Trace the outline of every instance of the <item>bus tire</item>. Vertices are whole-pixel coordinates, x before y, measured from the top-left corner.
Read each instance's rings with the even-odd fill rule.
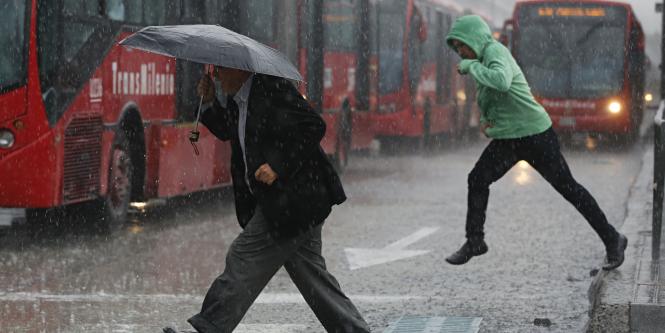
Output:
[[[350,107],[348,101],[345,101],[340,114],[340,119],[338,126],[335,152],[333,156],[333,164],[338,173],[343,173],[348,165],[349,154],[351,147],[352,125],[352,117]]]
[[[126,222],[129,208],[132,191],[132,182],[134,171],[134,166],[131,155],[130,147],[130,143],[124,131],[121,130],[117,132],[115,140],[111,150],[109,165],[109,175],[107,191],[106,195],[98,200],[93,206],[95,211],[97,225],[100,231],[110,233],[118,230]]]

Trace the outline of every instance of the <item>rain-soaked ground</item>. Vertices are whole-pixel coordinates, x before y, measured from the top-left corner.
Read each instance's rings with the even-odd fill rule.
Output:
[[[490,252],[461,267],[449,265],[443,260],[463,242],[466,197],[466,177],[487,141],[483,140],[460,147],[446,147],[434,153],[401,153],[382,157],[354,156],[343,180],[350,200],[334,209],[323,232],[324,252],[328,266],[376,333],[384,330],[390,322],[404,315],[457,316],[482,317],[481,332],[580,332],[587,321],[589,272],[600,264],[604,254],[602,244],[580,215],[527,165],[518,165],[492,187],[486,232]],[[33,238],[21,226],[5,229],[0,236],[0,332],[160,332],[164,324],[187,328],[186,318],[196,313],[209,283],[223,270],[226,250],[239,230],[228,191],[184,200],[171,200],[168,205],[134,217],[133,222],[111,237],[98,236],[75,222],[57,229],[55,234]],[[644,145],[638,143],[631,148],[615,149],[606,144],[591,150],[583,145],[563,150],[576,178],[591,191],[615,227],[622,223],[630,187],[639,170]],[[324,332],[284,271],[278,272],[249,312],[236,332]],[[535,318],[547,318],[553,323],[549,328],[533,326]],[[394,262],[398,255],[414,255]],[[373,252],[347,249],[383,249]]]

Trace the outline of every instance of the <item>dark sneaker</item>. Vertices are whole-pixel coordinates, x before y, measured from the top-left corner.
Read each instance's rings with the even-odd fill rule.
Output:
[[[627,249],[628,240],[624,235],[620,234],[619,238],[613,246],[607,248],[606,261],[602,268],[607,271],[614,269],[620,266],[624,261],[625,256],[624,255],[626,247]]]
[[[449,264],[455,265],[461,265],[466,263],[474,256],[478,256],[484,254],[488,251],[488,247],[484,240],[476,241],[472,242],[467,240],[461,248],[450,256],[445,259]]]

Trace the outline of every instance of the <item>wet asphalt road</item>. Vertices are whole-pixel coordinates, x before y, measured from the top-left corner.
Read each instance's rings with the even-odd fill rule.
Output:
[[[390,156],[372,157],[354,156],[343,180],[350,200],[334,209],[324,228],[323,241],[328,267],[376,332],[382,332],[390,322],[404,315],[458,316],[483,317],[481,332],[580,332],[587,320],[589,271],[599,266],[605,253],[602,244],[580,215],[528,166],[518,165],[492,187],[486,229],[489,253],[459,267],[449,265],[443,260],[463,242],[466,201],[466,177],[487,142],[483,140],[460,147],[446,147],[434,153],[400,153]],[[239,230],[233,211],[231,194],[223,192],[169,202],[168,206],[137,215],[121,232],[105,238],[77,224],[56,229],[55,234],[32,239],[21,226],[4,230],[0,236],[0,332],[159,332],[165,324],[189,328],[185,320],[197,311],[210,282],[223,270],[226,250]],[[616,149],[606,145],[590,150],[582,145],[563,150],[575,177],[594,195],[611,222],[618,228],[622,222],[631,184],[638,173],[645,144],[636,144],[632,148]],[[297,290],[284,271],[279,271],[246,316],[237,332],[324,332],[312,312],[297,295]],[[345,248],[381,249],[396,241],[392,249],[430,251],[409,258],[353,269],[347,258]],[[553,324],[549,329],[532,325],[535,318],[549,318]]]

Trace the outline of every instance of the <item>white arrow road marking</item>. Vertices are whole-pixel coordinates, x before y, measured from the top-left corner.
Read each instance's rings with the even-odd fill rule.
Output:
[[[431,252],[428,250],[405,250],[406,247],[438,231],[439,227],[429,227],[423,228],[408,236],[392,243],[381,249],[372,249],[346,248],[345,251],[349,265],[351,270],[367,267],[421,255]]]

